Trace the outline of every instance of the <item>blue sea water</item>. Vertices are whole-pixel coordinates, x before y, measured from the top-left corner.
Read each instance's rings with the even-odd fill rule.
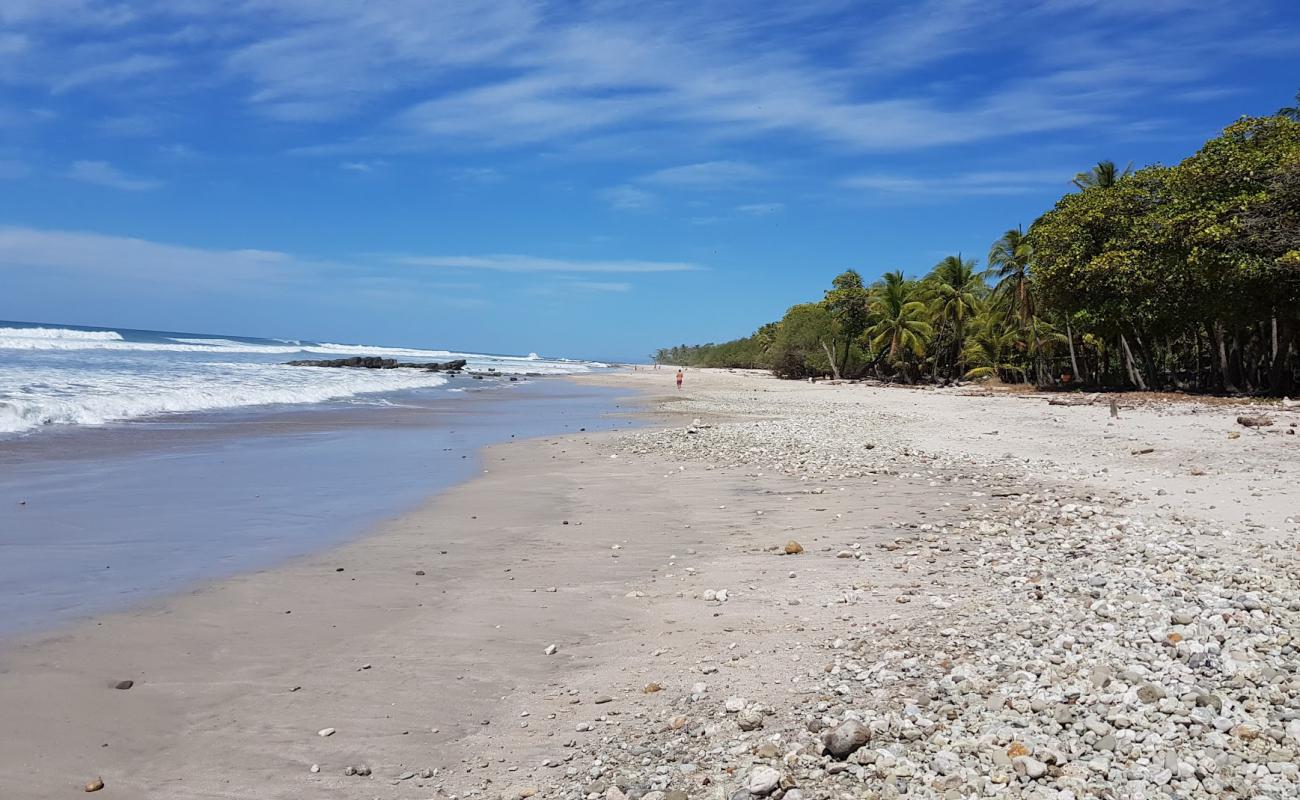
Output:
[[[604,368],[604,364],[527,355],[505,356],[449,351],[122,329],[112,329],[0,321],[0,435],[30,431],[51,425],[92,425],[169,413],[206,411],[255,406],[352,401],[403,390],[453,388],[447,376],[415,370],[349,370],[288,367],[283,362],[296,359],[374,356],[424,362],[466,358],[470,369],[508,374],[573,374]]]
[[[563,360],[153,332],[0,323],[0,419],[9,421],[0,438],[0,639],[135,605],[216,578],[265,567],[340,544],[479,471],[478,450],[490,443],[631,424],[619,411],[619,393],[549,377],[602,369],[604,365]],[[425,361],[464,357],[478,370],[549,376],[476,380],[408,370],[349,370],[282,366],[288,358],[337,357],[361,354]]]

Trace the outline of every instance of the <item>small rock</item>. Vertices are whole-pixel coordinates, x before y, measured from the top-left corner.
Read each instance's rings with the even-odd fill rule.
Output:
[[[767,796],[777,789],[781,779],[781,773],[772,767],[761,765],[754,768],[749,777],[747,787],[751,794],[757,796]]]
[[[123,680],[118,682],[114,686],[114,688],[120,690],[127,690],[131,689],[134,685],[134,680]]]
[[[792,539],[785,544],[784,549],[785,554],[789,555],[800,554],[804,553],[804,548],[800,543]]]
[[[869,728],[860,721],[850,719],[823,734],[823,742],[828,752],[836,758],[843,760],[867,743],[871,736]]]
[[[544,649],[544,654],[549,656],[554,654],[558,651],[558,647],[554,644],[550,644]]]
[[[318,736],[323,737],[321,738],[332,736],[336,731],[336,729],[332,727],[328,727],[322,729],[318,731]]]
[[[96,792],[102,790],[105,785],[103,779],[98,777],[84,784],[84,792]]]

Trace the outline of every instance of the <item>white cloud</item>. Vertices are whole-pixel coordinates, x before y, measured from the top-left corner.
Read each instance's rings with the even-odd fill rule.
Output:
[[[1011,195],[1037,191],[1047,188],[1065,189],[1078,169],[1040,169],[1036,170],[1003,170],[977,171],[942,175],[914,176],[891,174],[864,174],[845,178],[841,183],[846,187],[866,190],[877,193],[903,195]]]
[[[303,268],[304,264],[283,253],[255,249],[235,250],[211,250],[157,242],[142,239],[85,232],[14,227],[0,227],[0,269],[24,268],[57,269],[93,276],[189,284],[205,287],[234,284]]]
[[[498,183],[505,179],[505,175],[498,169],[491,167],[464,167],[455,169],[450,172],[451,178],[459,182],[484,185]]]
[[[568,281],[565,285],[577,289],[586,291],[615,293],[628,292],[632,287],[631,283],[624,282],[580,281]]]
[[[699,265],[687,262],[672,262],[629,260],[581,260],[549,258],[515,254],[492,254],[477,256],[405,256],[397,259],[398,263],[409,266],[466,269],[526,273],[649,273],[695,271],[701,269]]]
[[[163,185],[161,181],[131,176],[121,171],[109,163],[104,161],[81,160],[73,163],[67,174],[71,179],[127,191],[145,191],[159,188]]]
[[[133,54],[118,60],[96,63],[76,69],[66,74],[54,82],[51,88],[56,95],[75,89],[101,83],[118,83],[152,74],[173,66],[175,62],[169,58],[144,54]]]
[[[386,161],[380,160],[369,160],[367,161],[347,161],[340,163],[339,168],[345,171],[361,173],[366,174],[371,173],[387,165]]]
[[[613,207],[622,210],[640,210],[648,208],[655,204],[656,197],[651,193],[630,185],[621,185],[601,190],[598,195]]]
[[[753,216],[767,216],[779,213],[783,211],[785,207],[785,203],[775,202],[748,204],[737,206],[736,210],[741,213]]]
[[[866,9],[838,0],[757,9],[731,4],[594,3],[580,14],[529,0],[468,0],[456,3],[398,0],[360,4],[346,0],[188,0],[178,3],[113,3],[82,0],[10,0],[0,4],[0,22],[8,28],[0,45],[0,83],[102,92],[107,99],[186,88],[199,97],[243,97],[251,108],[273,119],[304,122],[340,119],[378,108],[393,109],[353,126],[356,140],[318,145],[377,151],[546,144],[578,153],[595,141],[612,151],[663,150],[667,147],[789,136],[860,151],[911,150],[1095,125],[1149,114],[1145,100],[1191,103],[1172,91],[1221,72],[1226,60],[1244,53],[1286,55],[1295,40],[1281,10],[1218,5],[1207,0],[1050,0],[1028,5],[1010,0],[921,0]],[[958,59],[1005,62],[1006,70],[975,84]],[[898,80],[909,72],[926,78],[924,82]]]
[[[746,162],[724,160],[697,163],[665,168],[642,176],[639,181],[651,184],[673,187],[695,189],[723,189],[763,178],[767,174],[761,169]]]

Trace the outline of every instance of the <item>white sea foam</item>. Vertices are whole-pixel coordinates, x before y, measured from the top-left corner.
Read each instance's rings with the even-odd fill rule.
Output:
[[[420,362],[466,358],[470,369],[507,375],[524,373],[563,374],[587,372],[604,364],[541,358],[534,353],[518,357],[419,349],[272,340],[244,341],[225,338],[83,330],[48,327],[0,327],[0,433],[19,432],[51,424],[89,425],[167,413],[194,412],[272,404],[315,403],[367,396],[367,401],[382,402],[379,393],[443,386],[447,376],[415,370],[314,369],[283,366],[291,358],[374,356]]]
[[[492,368],[504,374],[518,374],[528,372],[547,374],[564,374],[586,372],[593,368],[604,368],[604,364],[563,359],[544,359],[535,353],[524,356],[500,356],[440,350],[328,343],[312,344],[276,344],[247,342],[221,338],[189,337],[169,337],[164,341],[128,341],[114,331],[84,331],[73,329],[0,327],[0,349],[21,350],[102,350],[139,353],[150,352],[273,355],[293,356],[302,354],[332,357],[372,356],[411,361],[441,361],[464,358],[473,370]]]
[[[315,403],[373,393],[442,386],[449,380],[446,376],[421,371],[375,370],[308,370],[273,364],[205,364],[201,370],[174,370],[165,376],[109,370],[87,369],[78,372],[76,386],[69,386],[62,372],[31,370],[24,376],[27,385],[20,392],[0,392],[0,432],[18,432],[50,424],[89,425],[168,413],[208,411],[261,405]],[[13,367],[0,367],[0,387],[12,383]]]

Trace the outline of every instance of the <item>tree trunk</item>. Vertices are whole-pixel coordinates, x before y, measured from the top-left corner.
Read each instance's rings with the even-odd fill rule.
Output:
[[[1080,382],[1084,379],[1080,372],[1075,350],[1071,326],[1067,315],[1066,320],[1067,338],[1072,369],[1073,381]]]
[[[839,372],[841,374],[847,371],[847,363],[850,355],[852,338],[851,336],[846,336],[843,353],[841,357]]]
[[[1224,332],[1224,327],[1221,321],[1215,321],[1212,330],[1218,357],[1222,388],[1225,392],[1237,394],[1238,390],[1232,379]]]
[[[1273,321],[1274,351],[1269,376],[1269,392],[1275,396],[1290,394],[1294,387],[1294,376],[1287,363],[1296,337],[1296,323],[1291,320],[1283,320],[1280,324],[1275,317]]]
[[[1149,346],[1136,327],[1131,325],[1140,358],[1147,375],[1155,386],[1163,385],[1160,372]]]
[[[1145,391],[1147,387],[1142,375],[1135,365],[1132,352],[1125,336],[1121,332],[1120,337],[1120,341],[1125,358],[1125,363],[1130,380],[1134,384],[1141,390]]]
[[[829,348],[824,340],[818,340],[826,354],[835,380],[841,380],[841,375],[834,351],[830,346]]]

